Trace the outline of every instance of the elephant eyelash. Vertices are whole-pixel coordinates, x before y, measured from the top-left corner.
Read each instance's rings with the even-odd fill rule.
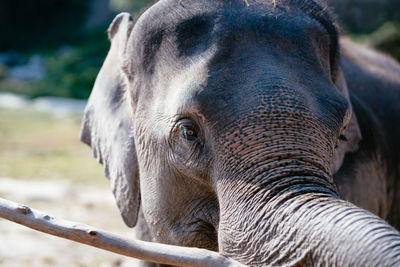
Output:
[[[174,127],[176,132],[176,130],[181,131],[183,137],[189,141],[193,141],[196,139],[200,139],[201,134],[200,133],[200,129],[193,119],[185,117],[180,119],[176,122]]]
[[[201,146],[201,137],[199,128],[191,119],[187,118],[183,118],[178,120],[174,123],[174,124],[171,129],[171,136],[175,136],[179,135],[194,146],[197,147],[197,146]],[[175,138],[170,139],[170,146],[172,146],[177,143],[176,142]]]

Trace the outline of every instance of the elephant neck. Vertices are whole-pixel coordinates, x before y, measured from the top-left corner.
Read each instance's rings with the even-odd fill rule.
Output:
[[[268,198],[263,198],[258,194],[254,195],[254,199],[235,200],[231,199],[230,205],[221,207],[221,219],[218,232],[219,246],[221,253],[248,265],[305,265],[318,263],[323,265],[352,266],[381,265],[396,266],[400,265],[400,235],[395,229],[376,216],[336,197],[334,192],[319,185],[303,183],[287,189]]]

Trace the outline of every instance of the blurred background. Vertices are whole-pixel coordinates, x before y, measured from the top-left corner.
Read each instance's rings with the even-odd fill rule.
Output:
[[[0,0],[0,197],[28,204],[56,216],[89,224],[134,238],[134,234],[122,222],[100,165],[92,158],[89,148],[78,140],[81,115],[95,79],[109,48],[106,30],[115,15],[122,11],[135,13],[147,5],[150,0]],[[133,266],[134,261],[125,257],[114,255],[68,241],[44,235],[4,220],[0,220],[0,266]],[[335,12],[344,33],[355,41],[385,52],[400,60],[400,0],[328,0]]]

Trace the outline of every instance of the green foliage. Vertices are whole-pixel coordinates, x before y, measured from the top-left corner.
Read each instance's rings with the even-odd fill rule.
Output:
[[[87,50],[78,48],[75,48],[70,51],[64,53],[60,55],[57,53],[46,56],[45,65],[47,71],[46,78],[32,84],[32,90],[29,94],[33,97],[44,95],[60,96],[76,98],[88,98],[96,76],[101,64],[101,59],[94,58],[89,55]]]
[[[388,54],[394,57],[400,62],[400,23],[390,21],[385,23],[375,31],[370,34],[350,34],[349,36],[355,41],[363,44],[367,46],[375,48]]]
[[[0,80],[5,78],[7,73],[7,67],[1,64],[0,65]]]
[[[396,21],[400,23],[400,0],[383,0],[379,1],[373,0],[328,0],[328,2],[338,16],[340,24],[348,33],[361,34],[365,34],[373,32],[386,22],[389,21]]]
[[[400,62],[400,24],[393,22],[387,22],[384,24],[370,36],[370,45],[393,56]]]
[[[45,58],[45,65],[47,73],[45,79],[41,80],[34,84],[35,94],[30,96],[49,95],[60,96],[85,99],[88,98],[98,72],[108,51],[109,45],[105,31],[97,31],[93,33],[85,35],[78,46],[74,47],[63,52],[52,53]]]
[[[80,35],[73,46],[62,48],[57,51],[52,51],[45,54],[45,64],[46,74],[44,78],[37,81],[27,82],[12,80],[0,80],[0,91],[9,91],[26,95],[30,97],[47,96],[52,96],[67,97],[83,99],[87,99],[90,94],[93,85],[98,72],[103,62],[109,48],[109,42],[105,30],[97,30]]]
[[[33,1],[19,0],[0,0],[0,50],[21,49],[30,50],[40,48],[53,48],[63,43],[68,42],[74,38],[79,32],[77,32],[84,20],[89,7],[89,0],[37,0]]]

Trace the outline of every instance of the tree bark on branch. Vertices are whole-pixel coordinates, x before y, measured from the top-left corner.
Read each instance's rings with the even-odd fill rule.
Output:
[[[74,241],[123,255],[143,260],[164,264],[183,266],[197,266],[201,267],[206,266],[212,267],[227,266],[235,267],[243,265],[218,253],[203,249],[174,246],[137,240],[129,240],[117,235],[83,224],[75,222],[59,219],[24,205],[0,198],[0,217],[42,232]]]

